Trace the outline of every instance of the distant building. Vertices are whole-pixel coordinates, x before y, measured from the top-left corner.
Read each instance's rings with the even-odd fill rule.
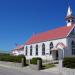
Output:
[[[15,49],[12,50],[12,54],[17,56],[18,55],[24,55],[24,45],[17,45]]]
[[[69,5],[67,15],[65,19],[66,19],[67,25],[62,27],[57,28],[53,30],[48,30],[50,31],[40,33],[32,36],[25,44],[24,49],[24,53],[27,59],[32,59],[34,57],[40,57],[44,60],[48,59],[46,60],[52,60],[63,59],[65,57],[71,57],[75,56],[75,25],[74,21],[75,17],[73,16],[72,11]]]

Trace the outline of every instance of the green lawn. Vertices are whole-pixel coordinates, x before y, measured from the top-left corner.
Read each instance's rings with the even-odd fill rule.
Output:
[[[44,64],[43,67],[43,69],[46,69],[51,68],[56,66],[53,64]]]

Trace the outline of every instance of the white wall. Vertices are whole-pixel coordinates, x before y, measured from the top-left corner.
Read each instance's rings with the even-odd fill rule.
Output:
[[[64,38],[62,39],[54,40],[43,42],[32,44],[31,45],[25,45],[24,48],[24,53],[25,55],[26,46],[28,47],[28,55],[25,57],[28,59],[30,59],[34,57],[40,57],[45,60],[46,60],[47,57],[47,60],[52,60],[53,59],[52,56],[51,54],[50,56],[49,52],[50,49],[49,48],[50,42],[53,42],[54,47],[58,44],[56,43],[62,42],[66,47],[67,45],[66,40],[67,42],[66,38]],[[43,57],[42,52],[42,45],[44,42],[46,49],[46,53],[48,53],[49,55],[44,55]],[[30,56],[30,46],[32,45],[33,49],[32,52],[33,50],[32,56]],[[34,51],[36,51],[35,46],[38,45],[38,56],[35,55],[36,52]],[[61,45],[60,48],[62,49]]]
[[[65,51],[65,57],[71,57],[75,56],[75,55],[72,55],[72,49],[71,42],[74,41],[75,41],[75,27],[73,32],[73,29],[67,38],[67,44],[68,46]]]
[[[71,43],[74,39],[75,41],[75,37],[68,37],[67,40],[68,47],[67,48],[65,51],[66,51],[65,54],[66,52],[65,56],[68,57],[66,56],[71,57],[75,56],[75,55],[72,55],[72,50]]]

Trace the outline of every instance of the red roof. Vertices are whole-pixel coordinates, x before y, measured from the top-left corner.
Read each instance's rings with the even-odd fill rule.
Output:
[[[24,45],[20,45],[18,46],[13,50],[20,50],[24,48]]]
[[[63,38],[67,37],[67,36],[70,31],[74,26],[75,25],[72,25],[68,27],[66,26],[60,27],[53,30],[48,30],[50,31],[40,33],[32,36],[25,44],[27,45],[40,42],[44,42],[49,40],[60,39],[58,38]]]

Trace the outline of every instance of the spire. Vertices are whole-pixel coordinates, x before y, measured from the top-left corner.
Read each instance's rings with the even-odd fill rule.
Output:
[[[67,16],[71,16],[72,14],[72,10],[70,6],[68,8]]]
[[[74,18],[72,10],[69,4],[68,9],[66,19],[67,22],[67,26],[71,26],[74,22],[75,16]]]

